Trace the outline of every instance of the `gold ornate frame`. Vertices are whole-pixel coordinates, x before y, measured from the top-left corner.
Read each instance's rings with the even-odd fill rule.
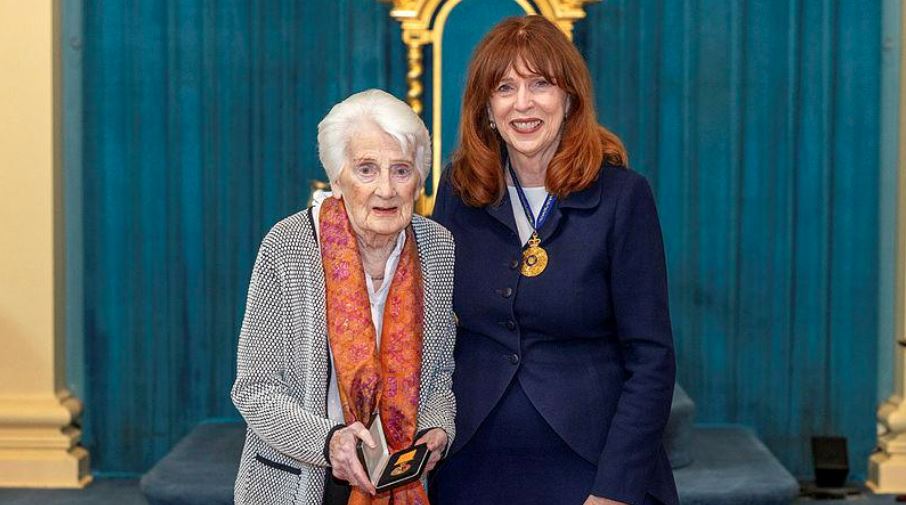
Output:
[[[420,116],[424,110],[422,76],[424,72],[422,61],[422,46],[431,45],[433,49],[432,102],[432,118],[433,160],[431,174],[432,188],[437,188],[441,172],[441,112],[442,84],[441,75],[443,30],[449,13],[462,0],[378,0],[385,3],[393,3],[390,15],[402,24],[402,41],[407,47],[408,70],[407,75],[407,102]],[[513,0],[528,14],[540,14],[553,21],[571,40],[573,25],[576,21],[585,17],[584,4],[593,3],[601,0]],[[433,208],[434,194],[424,194],[419,200],[416,211],[428,216]]]

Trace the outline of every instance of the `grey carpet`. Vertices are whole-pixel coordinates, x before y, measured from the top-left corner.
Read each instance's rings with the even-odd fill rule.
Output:
[[[98,479],[85,490],[43,490],[21,489],[0,489],[0,505],[148,505],[139,490],[138,480],[120,480]],[[826,500],[818,502],[802,498],[795,501],[793,505],[841,505],[845,503],[849,505],[894,505],[895,497],[891,495],[861,495],[838,501],[830,501]]]
[[[140,492],[137,479],[97,479],[84,490],[50,490],[28,489],[0,489],[0,504],[7,505],[149,505]]]

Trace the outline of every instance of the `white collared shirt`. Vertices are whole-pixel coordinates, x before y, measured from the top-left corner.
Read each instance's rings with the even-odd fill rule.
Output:
[[[388,258],[384,271],[383,281],[379,289],[375,292],[373,278],[365,271],[365,277],[370,303],[372,321],[374,325],[376,334],[376,344],[379,350],[382,327],[384,308],[389,291],[405,242],[406,236],[405,229],[400,232],[394,249]],[[328,388],[327,405],[328,418],[335,421],[345,423],[342,408],[337,381],[336,367],[333,358],[332,350],[330,350],[330,358],[332,366]],[[319,220],[320,206],[326,198],[331,196],[330,192],[319,191],[314,194],[312,210],[316,237],[319,241],[320,225]]]

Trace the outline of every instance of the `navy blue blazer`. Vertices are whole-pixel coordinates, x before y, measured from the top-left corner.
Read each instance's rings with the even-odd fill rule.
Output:
[[[521,247],[508,194],[499,204],[482,208],[468,207],[449,185],[447,170],[438,189],[433,218],[452,232],[456,243],[454,310],[459,319],[453,387],[457,400],[457,436],[450,452],[463,448],[515,378],[536,408],[569,446],[598,469],[591,494],[634,504],[643,503],[647,492],[667,505],[678,503],[671,468],[661,439],[670,411],[675,374],[675,363],[667,296],[666,270],[661,231],[651,190],[643,176],[625,168],[604,166],[593,185],[560,201],[539,233],[550,260],[544,273],[532,279],[519,274]]]

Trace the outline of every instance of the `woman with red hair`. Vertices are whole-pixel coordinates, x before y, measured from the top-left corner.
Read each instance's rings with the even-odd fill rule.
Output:
[[[503,20],[479,43],[469,66],[460,127],[460,144],[438,190],[433,217],[452,232],[457,243],[453,306],[458,318],[454,391],[457,399],[456,438],[431,487],[434,505],[529,504],[676,504],[678,498],[661,437],[670,412],[675,370],[662,237],[651,189],[643,177],[627,168],[627,155],[618,137],[597,123],[589,72],[580,54],[559,29],[541,16],[528,16]]]

